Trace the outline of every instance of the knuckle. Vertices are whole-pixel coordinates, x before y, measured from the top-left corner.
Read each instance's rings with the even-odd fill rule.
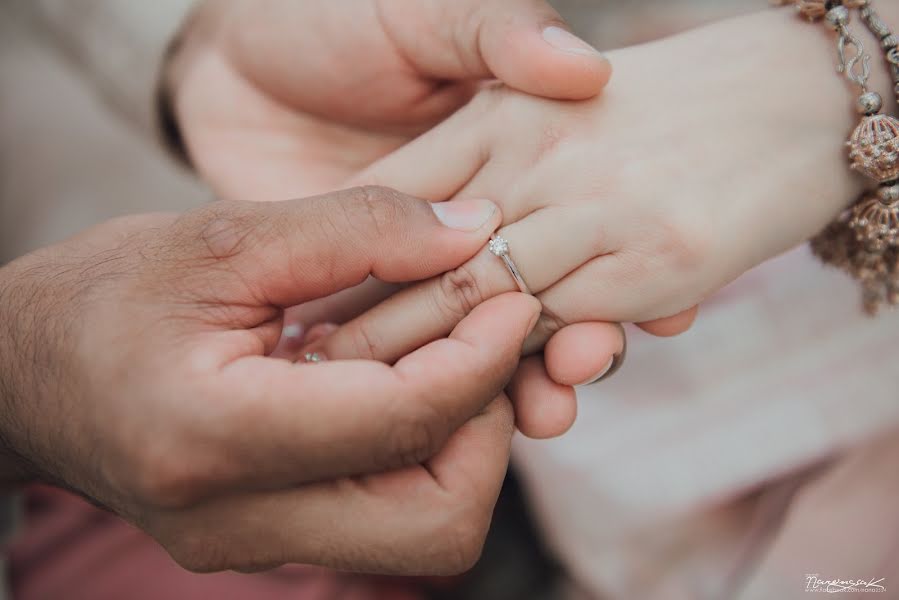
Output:
[[[551,122],[544,125],[540,131],[536,141],[534,154],[530,162],[531,166],[535,166],[539,162],[545,159],[549,156],[570,137],[570,133],[567,128],[556,122]]]
[[[699,219],[691,217],[671,218],[664,221],[657,251],[658,256],[667,257],[670,266],[679,272],[692,272],[702,267],[709,257],[709,253],[713,245],[709,228]]]
[[[472,268],[466,264],[445,273],[439,277],[435,301],[439,313],[460,320],[467,315],[477,306],[486,300],[487,296],[477,276]]]
[[[262,223],[262,216],[259,211],[253,210],[245,203],[219,201],[192,211],[176,221],[172,233],[179,245],[195,240],[199,247],[200,259],[222,260],[234,257],[253,245],[266,234],[258,230]]]
[[[359,220],[367,225],[369,230],[379,236],[385,235],[395,224],[405,222],[412,212],[411,199],[395,190],[386,187],[374,185],[360,186],[354,190],[351,214],[347,215],[351,224],[355,224]]]

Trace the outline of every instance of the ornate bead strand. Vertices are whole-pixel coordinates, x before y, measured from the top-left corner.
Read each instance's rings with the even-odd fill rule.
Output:
[[[800,14],[813,21],[824,19],[838,35],[837,46],[839,58],[838,71],[859,89],[856,107],[862,118],[847,142],[851,168],[880,185],[876,191],[866,193],[811,242],[813,252],[826,263],[842,268],[862,283],[864,308],[873,315],[883,303],[899,304],[899,180],[899,119],[880,113],[884,106],[883,97],[867,88],[870,72],[870,58],[861,42],[848,30],[853,9],[859,9],[861,19],[881,42],[894,81],[895,89],[899,95],[899,40],[873,9],[870,0],[778,0],[776,4],[793,4]]]

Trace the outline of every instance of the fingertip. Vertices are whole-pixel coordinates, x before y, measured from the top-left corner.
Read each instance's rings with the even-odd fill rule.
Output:
[[[562,329],[551,338],[545,347],[544,356],[547,371],[552,380],[562,385],[574,386],[583,385],[593,380],[610,366],[615,356],[623,351],[625,340],[623,330],[619,324],[597,322],[571,325]]]
[[[443,202],[429,203],[432,211],[442,225],[451,229],[468,233],[481,232],[485,230],[494,231],[503,219],[498,205],[488,199],[457,199]]]
[[[612,76],[612,65],[605,55],[566,28],[552,24],[542,29],[541,34],[542,39],[552,50],[553,59],[558,63],[558,67],[563,73],[577,69],[583,73],[568,72],[572,76],[581,75],[572,82],[580,86],[566,89],[560,88],[561,93],[567,93],[571,99],[585,99],[593,97],[602,91]]]
[[[498,77],[509,86],[530,94],[561,100],[585,100],[597,96],[606,86],[612,76],[612,65],[605,56],[563,28],[554,24],[541,28],[524,28],[510,32],[504,42],[506,48],[496,54],[501,57],[491,67]]]
[[[695,322],[698,315],[699,307],[695,306],[674,316],[638,324],[639,327],[652,335],[659,337],[673,337],[681,334],[689,330]]]
[[[515,411],[515,421],[517,429],[524,435],[533,439],[548,439],[561,436],[573,426],[577,416],[577,399],[573,387],[558,384],[550,378],[540,357],[535,356],[527,359],[522,362],[509,387],[509,395]]]

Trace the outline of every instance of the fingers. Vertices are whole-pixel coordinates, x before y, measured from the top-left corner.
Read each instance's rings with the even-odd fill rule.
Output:
[[[445,335],[478,303],[502,293],[519,289],[503,261],[485,248],[467,263],[433,279],[408,287],[344,325],[332,335],[310,346],[309,350],[319,352],[330,359],[366,358],[390,363],[425,343]],[[509,243],[511,256],[531,291],[538,295],[565,275],[593,257],[609,249],[606,231],[592,224],[602,220],[591,214],[601,210],[595,206],[561,207],[540,211],[499,231]],[[527,353],[538,351],[554,331],[543,332],[541,326],[536,333],[545,333],[537,344],[527,343]]]
[[[428,464],[383,474],[318,484],[272,493],[259,493],[219,498],[199,508],[167,514],[164,519],[152,525],[156,537],[182,566],[195,571],[217,571],[227,569],[259,570],[286,563],[315,564],[346,571],[404,575],[452,575],[469,569],[479,556],[508,464],[514,417],[508,400],[502,395],[453,434],[443,449]]]
[[[692,297],[703,297],[709,292],[698,284],[683,278],[645,278],[646,268],[645,257],[618,252],[600,256],[591,260],[541,294],[541,300],[554,314],[565,315],[567,322],[603,321],[649,323],[649,329],[674,334],[689,324],[693,315],[683,298],[682,290],[692,290]],[[601,302],[584,302],[582,298],[602,298]],[[672,315],[677,315],[672,322],[666,319]],[[673,281],[677,283],[677,289],[672,289]]]
[[[308,323],[330,322],[341,323],[348,321],[363,313],[368,309],[394,294],[400,287],[395,284],[387,284],[370,277],[363,284],[343,291],[328,297],[316,300],[288,310],[287,315],[301,320]]]
[[[541,320],[525,344],[525,352],[534,347],[542,347],[547,336],[544,349],[544,358],[547,371],[552,380],[563,385],[578,386],[594,384],[611,376],[623,365],[626,353],[626,338],[624,330],[618,323],[584,322],[566,326],[553,334],[545,319]],[[652,335],[663,337],[679,335],[691,327],[698,313],[698,306],[673,316],[637,325]]]
[[[421,72],[436,79],[474,79],[495,78],[512,87],[534,95],[563,99],[586,99],[597,95],[609,80],[611,68],[607,60],[591,46],[571,33],[556,11],[544,0],[461,0],[448,4],[439,0],[400,0],[382,4],[382,20],[388,35]],[[424,16],[425,28],[420,21],[412,23],[412,15]]]
[[[304,346],[333,333],[338,324],[350,320],[393,294],[399,288],[394,284],[388,284],[370,278],[360,285],[286,310],[284,316],[284,323],[280,340],[276,349],[270,356],[296,361]]]
[[[544,357],[547,371],[553,381],[563,385],[577,386],[590,384],[609,374],[610,370],[616,363],[616,357],[621,357],[624,352],[626,340],[623,328],[619,324],[592,322],[585,322],[565,327],[553,335],[548,341],[544,350]]]
[[[330,360],[363,358],[391,364],[415,349],[434,340],[444,337],[475,307],[484,301],[504,293],[517,290],[516,284],[500,261],[485,248],[471,261],[442,275],[402,290],[356,318],[343,325],[331,335],[307,346],[303,352],[317,352]]]
[[[245,305],[293,306],[360,284],[370,276],[389,282],[420,280],[458,266],[482,247],[501,218],[495,205],[485,200],[470,200],[433,205],[384,188],[366,187],[342,191],[304,200],[258,204],[218,202],[188,213],[170,228],[171,245],[177,253],[179,276],[184,270],[184,245],[195,247],[197,276],[208,275],[211,263],[235,276],[227,279],[217,272],[216,285],[209,293],[222,295],[210,299]]]
[[[670,337],[682,334],[690,329],[697,318],[699,307],[695,306],[689,309],[671,317],[651,321],[637,324],[639,327],[648,333],[660,337]]]
[[[574,389],[570,386],[555,382],[548,374],[542,356],[531,356],[522,361],[508,388],[508,392],[515,409],[515,423],[517,428],[523,435],[535,439],[547,439],[560,436],[567,432],[574,423],[577,415],[577,401]]]
[[[487,407],[484,412],[461,427],[434,457],[427,461],[426,465],[437,483],[446,489],[458,492],[466,491],[479,498],[492,499],[488,502],[490,510],[498,495],[507,469],[512,436],[515,430],[515,416],[512,404],[505,393],[501,393],[496,400]],[[471,458],[479,456],[483,459],[482,463],[476,462]]]
[[[186,429],[169,432],[176,440],[164,444],[166,452],[191,458],[183,466],[176,461],[171,472],[163,471],[154,487],[176,504],[237,484],[270,488],[361,473],[378,472],[421,462],[434,455],[454,431],[484,409],[505,387],[518,364],[522,343],[539,316],[539,302],[523,294],[507,294],[479,305],[447,338],[429,344],[403,358],[392,368],[380,363],[357,361],[299,365],[260,356],[245,356],[225,364],[220,373],[211,374],[204,394],[217,402],[215,417],[203,423],[187,423]]]
[[[470,106],[457,112],[426,133],[398,149],[352,178],[346,185],[376,185],[387,184],[392,188],[413,196],[436,202],[452,197],[488,162],[491,133],[479,122],[478,115]]]
[[[505,2],[481,2],[482,18],[475,37],[468,47],[480,47],[483,59],[495,76],[509,86],[530,94],[553,98],[579,100],[593,97],[603,89],[611,77],[612,68],[608,60],[591,46],[571,33],[555,11],[545,2],[522,0]]]

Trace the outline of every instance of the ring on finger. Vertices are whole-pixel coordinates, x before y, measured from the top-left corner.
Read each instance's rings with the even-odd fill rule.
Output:
[[[520,291],[525,294],[533,295],[526,283],[521,273],[510,255],[510,246],[508,240],[495,234],[491,236],[488,248],[491,253],[503,260],[503,261],[510,272]]]

